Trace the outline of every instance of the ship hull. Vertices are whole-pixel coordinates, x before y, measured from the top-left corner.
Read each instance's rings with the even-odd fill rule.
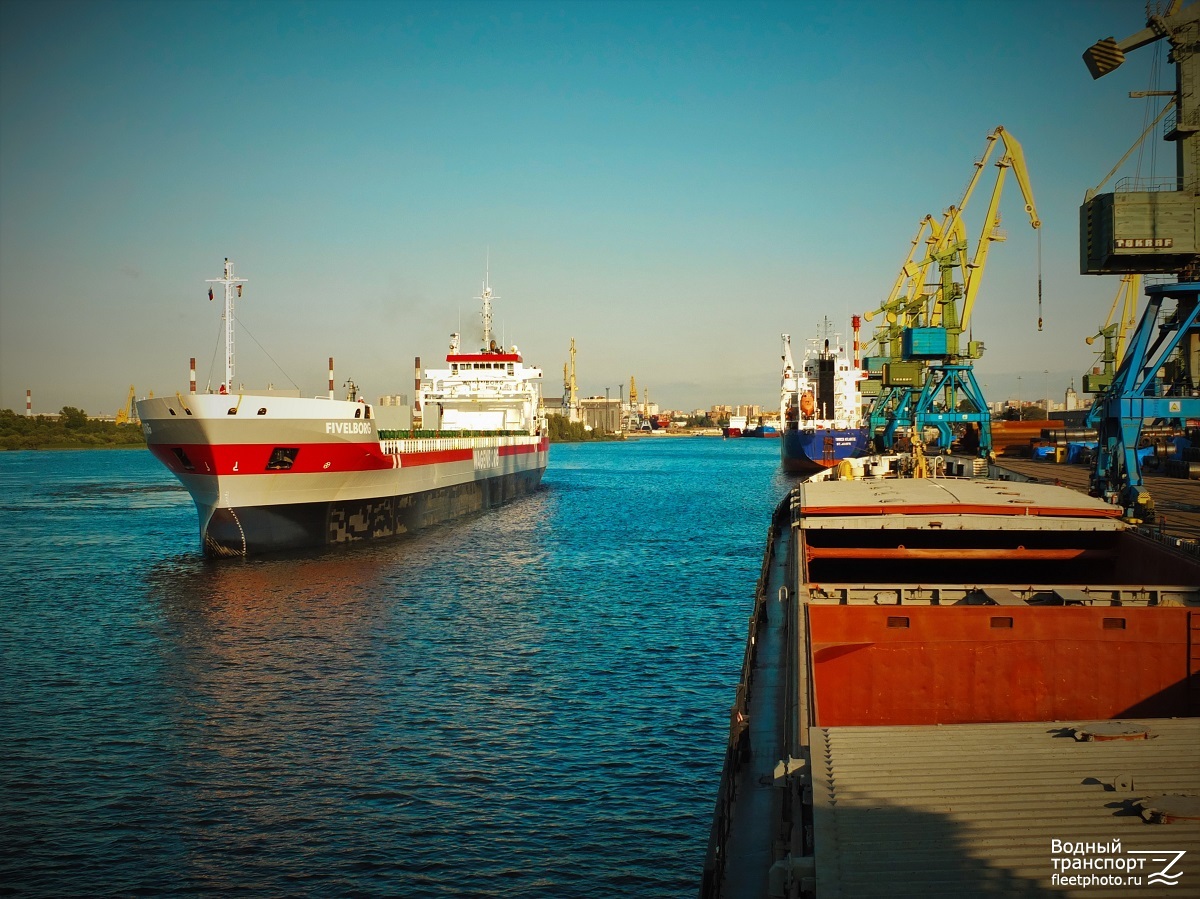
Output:
[[[866,430],[862,428],[828,429],[789,429],[782,432],[781,447],[781,463],[784,471],[792,473],[811,473],[835,466],[840,460],[865,454],[868,448],[868,439]]]
[[[302,503],[212,508],[201,536],[205,554],[216,559],[326,547],[397,537],[497,507],[536,491],[545,468],[533,468],[418,492],[369,498]]]
[[[138,404],[149,449],[186,487],[197,508],[201,548],[207,556],[221,558],[308,549],[397,537],[506,503],[537,490],[548,461],[548,438],[521,433],[472,437],[381,438],[374,419],[363,418],[360,404],[296,398],[248,397],[240,404],[228,397],[200,396],[148,399]]]

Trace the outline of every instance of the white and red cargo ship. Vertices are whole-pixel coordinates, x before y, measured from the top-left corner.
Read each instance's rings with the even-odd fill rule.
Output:
[[[459,335],[452,334],[446,369],[426,370],[417,383],[415,409],[386,396],[373,406],[350,384],[347,399],[334,399],[332,359],[328,396],[304,397],[295,391],[233,389],[233,301],[245,280],[234,276],[233,264],[226,259],[224,277],[210,282],[225,286],[226,379],[218,392],[196,393],[194,371],[189,393],[139,400],[137,409],[149,448],[180,481],[196,503],[203,551],[211,557],[235,557],[397,536],[507,502],[537,489],[547,464],[549,446],[541,398],[542,370],[525,365],[518,349],[497,347],[491,336],[491,286],[485,281],[482,293],[483,340],[479,351],[461,352]]]

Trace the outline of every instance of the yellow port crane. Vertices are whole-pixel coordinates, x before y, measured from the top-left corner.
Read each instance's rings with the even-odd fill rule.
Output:
[[[882,314],[886,322],[873,337],[880,351],[887,349],[892,359],[900,358],[899,344],[903,328],[917,326],[946,328],[951,355],[958,355],[958,336],[968,329],[992,242],[1004,241],[1008,235],[1000,228],[999,206],[1007,172],[1012,169],[1020,187],[1032,228],[1040,233],[1040,220],[1037,213],[1022,147],[1015,137],[1000,125],[988,135],[984,153],[974,164],[975,171],[959,203],[946,209],[940,224],[931,214],[922,219],[890,294],[878,309],[863,314],[867,322]],[[1004,143],[1004,153],[995,164],[998,172],[974,257],[969,258],[963,215],[997,142]],[[935,263],[943,274],[936,283],[930,285],[926,276]],[[926,247],[924,258],[915,262],[916,249],[923,239]],[[966,355],[976,359],[975,352],[982,352],[982,345],[974,345]],[[1039,269],[1039,331],[1041,327],[1041,274]],[[961,271],[961,281],[954,281],[953,269]],[[961,317],[957,309],[957,299],[963,299]]]
[[[953,415],[958,408],[957,392],[961,390],[974,409],[956,417],[958,421],[974,421],[980,425],[985,444],[990,444],[990,415],[971,371],[971,360],[980,358],[984,349],[982,342],[972,341],[960,348],[960,336],[968,331],[992,243],[1006,239],[1000,220],[999,206],[1008,170],[1012,169],[1020,187],[1031,226],[1039,235],[1038,326],[1041,330],[1040,220],[1037,214],[1022,147],[1012,134],[999,125],[988,135],[984,153],[974,164],[975,170],[958,205],[947,208],[940,222],[928,215],[922,220],[891,292],[879,309],[865,314],[867,321],[882,313],[886,318],[875,339],[881,351],[886,343],[888,366],[883,372],[882,389],[870,412],[870,428],[883,428],[886,445],[900,427],[913,427],[918,434],[927,426],[936,426],[942,443],[948,447],[951,437],[948,423],[936,409],[936,400],[944,393],[943,408]],[[1005,148],[995,165],[998,171],[974,256],[969,255],[963,214],[998,142]],[[915,260],[922,239],[926,247],[923,258]],[[935,264],[939,274],[935,280],[928,277]]]
[[[947,299],[942,283],[930,285],[925,278],[934,262],[941,268],[958,267],[962,273],[962,296],[964,301],[960,330],[965,330],[969,323],[992,242],[1007,239],[1000,227],[999,204],[1007,171],[1011,168],[1019,184],[1032,227],[1037,231],[1040,227],[1022,147],[1015,137],[1002,126],[997,126],[986,138],[985,152],[974,163],[974,172],[958,204],[947,208],[940,223],[930,214],[923,218],[888,298],[875,310],[863,314],[867,322],[882,313],[890,325],[916,325],[918,317],[924,326],[937,326],[944,321]],[[1004,152],[995,165],[999,171],[974,258],[968,260],[966,235],[963,215],[998,141],[1004,144]],[[917,247],[924,240],[926,248],[924,258],[914,262]],[[896,329],[884,325],[885,340],[891,339]],[[1040,330],[1040,274],[1039,270],[1039,326]],[[880,351],[884,347],[876,336]]]
[[[990,138],[993,142],[998,135],[1005,145],[1005,153],[995,164],[999,170],[974,256],[964,269],[965,290],[961,321],[946,320],[947,313],[953,316],[954,311],[946,296],[939,299],[942,322],[947,329],[956,328],[958,335],[968,329],[991,245],[995,242],[1006,240],[1007,235],[1000,227],[1001,221],[999,206],[1007,171],[1011,168],[1021,190],[1031,227],[1038,232],[1040,245],[1040,220],[1037,213],[1021,144],[1002,127],[998,127]],[[1039,254],[1038,291],[1038,330],[1042,330],[1040,251]],[[957,343],[957,334],[952,339]],[[965,241],[962,248],[965,255]]]
[[[137,413],[134,405],[135,393],[135,389],[134,385],[130,385],[128,395],[124,405],[117,412],[115,418],[115,423],[119,425],[126,424],[137,420]]]
[[[564,412],[570,421],[577,420],[578,405],[575,360],[576,355],[575,340],[571,337],[569,353],[569,362],[564,364],[564,390],[563,403],[565,407]]]
[[[1104,393],[1111,386],[1116,370],[1120,366],[1124,356],[1129,329],[1136,323],[1136,314],[1141,275],[1137,273],[1130,273],[1121,277],[1117,292],[1105,323],[1096,334],[1085,338],[1085,343],[1091,346],[1098,337],[1103,341],[1103,348],[1100,354],[1100,371],[1095,370],[1082,376],[1082,390],[1087,393]],[[1121,307],[1120,320],[1113,321],[1119,303]]]

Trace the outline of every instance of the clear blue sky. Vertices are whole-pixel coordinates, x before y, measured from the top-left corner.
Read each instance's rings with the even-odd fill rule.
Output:
[[[1036,331],[1037,244],[1011,177],[1002,204],[1009,241],[994,246],[973,323],[989,350],[977,368],[991,400],[1052,390],[1057,396],[1093,362],[1084,340],[1107,316],[1117,280],[1078,275],[1078,206],[1140,134],[1146,107],[1127,92],[1170,85],[1170,66],[1151,84],[1162,43],[1139,50],[1115,73],[1093,82],[1080,56],[1099,37],[1124,37],[1145,25],[1143,0],[816,3],[508,2],[2,2],[0,6],[0,406],[22,411],[27,387],[39,412],[72,405],[112,415],[133,383],[140,395],[187,390],[187,357],[197,356],[200,382],[219,383],[220,308],[205,295],[228,255],[249,283],[239,307],[238,379],[249,387],[294,382],[308,394],[325,391],[328,355],[370,395],[411,391],[413,356],[432,362],[444,355],[449,331],[473,332],[488,249],[498,331],[546,372],[546,394],[559,395],[570,338],[576,338],[579,390],[589,396],[636,379],[665,408],[778,402],[779,334],[803,341],[827,314],[844,332],[851,314],[875,307],[890,289],[920,219],[957,201],[992,128],[1002,124],[1023,143],[1041,220],[1045,330]],[[1173,174],[1171,146],[1156,140],[1157,174]],[[987,194],[977,194],[966,222],[975,241]]]

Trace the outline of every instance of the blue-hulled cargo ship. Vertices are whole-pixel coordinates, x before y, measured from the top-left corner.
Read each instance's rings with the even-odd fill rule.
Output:
[[[781,465],[786,472],[810,473],[834,466],[843,459],[862,455],[868,450],[868,433],[862,418],[862,404],[859,383],[864,375],[858,359],[851,357],[835,335],[831,343],[826,322],[826,337],[809,339],[800,370],[796,369],[792,356],[790,335],[783,334],[781,393]],[[857,316],[854,331],[857,336]]]

